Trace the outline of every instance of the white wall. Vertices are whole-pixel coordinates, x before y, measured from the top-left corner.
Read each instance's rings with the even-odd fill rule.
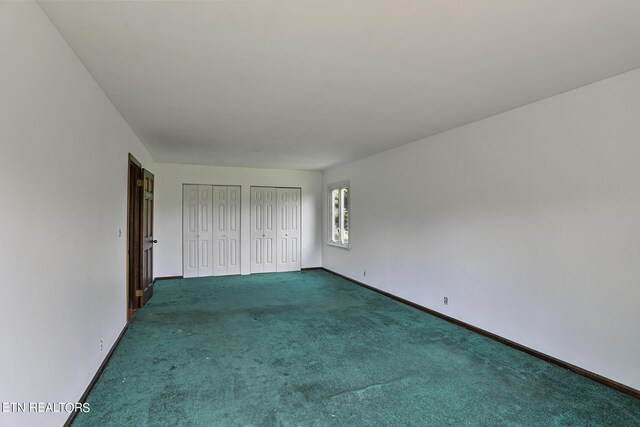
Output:
[[[640,341],[638,332],[640,291],[640,69],[324,172],[325,202],[327,183],[351,179],[351,251],[323,245],[323,265],[327,268],[451,316],[640,390]],[[323,238],[326,243],[326,208]],[[443,304],[444,295],[449,297],[449,306]]]
[[[225,167],[201,166],[169,164],[158,164],[157,168],[159,176],[156,180],[156,191],[155,206],[156,212],[154,234],[158,241],[154,248],[154,268],[156,277],[182,275],[182,185],[188,184],[242,185],[241,235],[241,274],[250,274],[250,186],[302,187],[302,268],[322,266],[321,228],[322,208],[322,172]]]
[[[0,181],[0,349],[0,402],[74,402],[78,400],[126,322],[126,275],[127,153],[132,152],[147,168],[156,169],[153,160],[36,3],[1,2],[0,7]],[[62,425],[68,414],[0,415],[0,425]],[[104,339],[104,351],[100,350],[100,337]]]

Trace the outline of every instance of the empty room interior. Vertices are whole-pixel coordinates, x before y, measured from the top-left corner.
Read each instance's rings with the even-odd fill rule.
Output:
[[[258,0],[240,1],[0,1],[0,345],[0,426],[640,426],[640,3],[636,0]]]

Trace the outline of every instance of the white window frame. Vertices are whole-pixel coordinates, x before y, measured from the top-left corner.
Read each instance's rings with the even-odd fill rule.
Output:
[[[349,235],[348,243],[338,242],[333,240],[333,226],[334,222],[333,213],[333,201],[332,194],[334,190],[348,189],[349,193],[349,199],[351,196],[350,180],[333,183],[328,185],[327,201],[328,203],[328,226],[327,245],[348,249],[350,248],[351,240],[351,236]],[[349,229],[350,231],[352,222],[351,219],[351,201],[350,199],[348,208],[349,214]],[[340,234],[342,240],[342,232],[344,217],[341,213],[340,218]],[[340,204],[340,212],[343,212],[343,200],[341,197]]]

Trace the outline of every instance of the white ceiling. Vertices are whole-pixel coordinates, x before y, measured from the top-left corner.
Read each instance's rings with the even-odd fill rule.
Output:
[[[40,1],[43,9],[156,160],[161,162],[300,169],[323,169],[413,141],[589,83],[640,67],[640,0],[385,0],[285,1],[137,2],[100,2]]]

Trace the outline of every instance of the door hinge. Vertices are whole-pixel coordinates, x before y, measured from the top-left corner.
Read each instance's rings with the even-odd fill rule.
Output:
[[[144,180],[136,180],[136,186],[139,187],[143,187],[144,185]]]
[[[143,297],[144,295],[144,291],[142,290],[136,290],[135,292],[135,296],[138,297]]]

